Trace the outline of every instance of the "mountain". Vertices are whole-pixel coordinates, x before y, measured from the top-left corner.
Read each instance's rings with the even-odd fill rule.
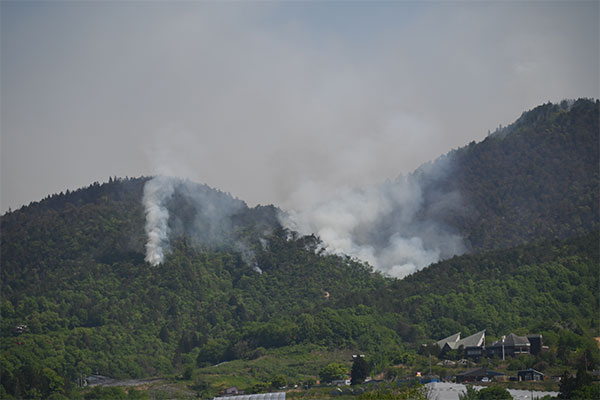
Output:
[[[442,161],[449,172],[441,177],[427,175],[432,166],[417,171],[426,182],[425,196],[433,205],[437,192],[460,193],[463,206],[442,216],[445,222],[457,230],[467,243],[470,251],[507,247],[543,238],[564,238],[580,235],[591,229],[598,229],[600,221],[599,206],[599,186],[600,101],[581,99],[573,102],[564,101],[559,104],[545,104],[525,113],[514,123],[489,135],[486,139],[451,152]]]
[[[418,213],[436,217],[464,238],[470,254],[449,258],[398,281],[373,272],[370,266],[353,258],[323,253],[320,238],[291,231],[280,224],[281,211],[273,206],[248,207],[243,201],[207,186],[173,178],[116,179],[52,196],[1,216],[1,375],[0,397],[35,398],[78,394],[72,387],[78,377],[96,373],[121,378],[174,374],[184,370],[203,371],[210,365],[230,360],[259,360],[281,349],[306,349],[310,345],[316,353],[344,349],[365,352],[377,372],[393,364],[421,365],[420,343],[461,331],[465,334],[487,329],[492,337],[515,331],[543,333],[555,357],[544,361],[549,368],[574,367],[598,330],[598,127],[599,101],[579,100],[573,103],[547,104],[526,113],[512,125],[418,169],[413,175],[421,181],[424,206]],[[301,380],[319,373],[297,362],[290,372]],[[445,192],[456,194],[452,207],[442,207]],[[437,163],[443,163],[446,174],[431,173]],[[264,376],[255,373],[246,385],[257,384]]]

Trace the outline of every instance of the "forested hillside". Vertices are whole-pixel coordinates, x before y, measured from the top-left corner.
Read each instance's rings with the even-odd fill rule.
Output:
[[[180,373],[230,360],[258,360],[274,350],[308,345],[331,351],[349,349],[365,352],[376,373],[398,363],[410,365],[418,360],[421,344],[461,331],[464,335],[485,329],[492,338],[514,331],[542,333],[554,356],[544,363],[575,368],[598,332],[599,298],[598,209],[598,102],[579,100],[573,104],[543,105],[523,115],[516,123],[489,136],[485,141],[450,152],[452,171],[446,178],[427,176],[426,166],[415,172],[428,180],[424,194],[426,203],[437,191],[460,192],[462,211],[444,215],[445,222],[463,234],[472,253],[442,261],[399,281],[374,273],[369,265],[352,258],[325,254],[316,236],[301,236],[280,226],[276,206],[247,207],[243,201],[204,185],[184,183],[191,196],[176,191],[165,204],[174,217],[168,220],[171,236],[165,261],[155,266],[145,261],[146,217],[142,199],[148,178],[120,179],[53,196],[1,216],[1,388],[0,397],[37,398],[69,394],[78,377],[98,373],[116,378],[141,377]],[[216,225],[215,206],[227,205],[227,225]],[[295,370],[300,375],[315,375],[298,364]],[[597,364],[596,351],[585,355]],[[207,204],[192,204],[199,197]]]
[[[565,101],[559,104],[545,104],[525,113],[514,123],[491,134],[484,140],[450,152],[442,161],[449,166],[449,173],[441,177],[427,175],[427,166],[416,171],[427,183],[425,194],[434,205],[436,196],[439,192],[455,192],[460,194],[462,207],[441,216],[448,224],[459,231],[471,251],[507,247],[544,238],[563,238],[580,235],[591,229],[598,229],[600,220],[599,207],[599,169],[600,101],[581,99],[573,103]]]

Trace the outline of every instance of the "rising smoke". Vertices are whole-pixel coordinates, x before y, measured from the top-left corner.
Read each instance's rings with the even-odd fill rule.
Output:
[[[280,213],[279,220],[284,227],[304,235],[316,234],[321,240],[324,251],[333,254],[348,255],[369,263],[378,271],[393,277],[403,277],[442,259],[465,252],[466,248],[461,237],[445,222],[448,215],[456,215],[463,212],[463,201],[457,191],[444,188],[443,184],[452,169],[451,157],[443,157],[431,164],[426,164],[411,174],[373,186],[340,190],[332,197],[304,209]],[[238,253],[243,261],[257,272],[263,273],[257,263],[253,247],[234,235],[234,219],[248,209],[245,203],[225,193],[186,180],[159,176],[148,181],[145,186],[143,200],[146,216],[146,231],[148,238],[146,246],[146,261],[153,265],[161,264],[170,250],[170,240],[182,236],[194,244],[230,249]],[[268,242],[261,236],[255,246],[268,251]]]
[[[239,253],[243,261],[260,273],[252,247],[234,235],[233,216],[248,209],[243,201],[233,198],[228,194],[218,191],[207,186],[194,183],[190,181],[172,177],[158,176],[147,181],[144,187],[143,201],[146,217],[146,224],[145,228],[147,236],[146,253],[145,260],[155,266],[163,262],[165,255],[170,252],[170,244],[172,240],[183,237],[193,245],[215,248],[229,248]]]
[[[462,238],[445,224],[441,216],[462,211],[461,195],[454,191],[440,191],[434,183],[449,173],[450,160],[440,158],[436,163],[427,165],[410,175],[369,187],[341,190],[331,198],[305,210],[282,213],[280,219],[283,225],[302,234],[316,233],[322,241],[324,248],[328,253],[349,255],[369,263],[377,270],[394,277],[403,277],[441,259],[463,253],[465,249]]]
[[[174,189],[174,180],[170,178],[160,176],[147,181],[144,186],[143,198],[143,202],[146,218],[145,230],[147,237],[145,260],[155,266],[163,262],[165,254],[169,249],[169,228],[168,224],[169,218],[169,212],[166,206],[167,200],[173,195]]]

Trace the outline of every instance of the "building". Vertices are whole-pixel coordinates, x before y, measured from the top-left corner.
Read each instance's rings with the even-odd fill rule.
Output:
[[[233,386],[233,387],[226,388],[222,393],[225,395],[236,395],[243,394],[243,391],[240,391],[237,387]]]
[[[545,375],[542,373],[536,370],[529,368],[531,369],[518,371],[517,376],[519,381],[541,381],[545,380]]]
[[[440,347],[440,356],[442,356],[449,351],[463,348],[465,352],[465,356],[476,358],[484,355],[485,341],[485,330],[484,330],[460,340],[460,332],[450,336],[435,343]]]
[[[452,346],[460,340],[461,331],[457,333],[452,335],[446,338],[440,340],[436,342],[437,346],[441,349],[443,349],[447,343],[450,346]]]
[[[536,355],[540,353],[541,353],[544,348],[543,343],[543,339],[541,334],[530,334],[532,335],[527,335],[527,339],[528,339],[531,345],[530,348],[530,352],[532,355]]]
[[[526,336],[521,336],[511,333],[500,340],[495,342],[491,345],[486,347],[485,342],[485,330],[460,340],[460,332],[435,342],[440,349],[439,357],[443,357],[449,351],[463,349],[465,358],[493,357],[504,358],[508,356],[515,356],[521,354],[528,354],[537,355],[547,348],[543,343],[542,335],[538,334],[530,334]]]
[[[521,354],[531,354],[531,344],[527,336],[519,336],[513,333],[509,334],[485,349],[488,357],[496,356],[503,359],[507,356],[513,356]],[[541,351],[541,335],[531,335],[531,337],[539,337],[539,351]],[[537,350],[537,343],[536,348]]]

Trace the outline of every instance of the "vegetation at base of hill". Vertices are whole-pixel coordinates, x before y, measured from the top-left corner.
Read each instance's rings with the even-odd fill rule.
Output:
[[[139,377],[197,368],[233,359],[255,359],[274,349],[305,343],[319,343],[326,348],[356,348],[366,353],[374,372],[382,372],[386,366],[398,364],[414,365],[425,371],[428,359],[416,353],[426,337],[435,339],[456,331],[470,332],[489,327],[492,336],[509,331],[542,333],[551,350],[516,367],[554,368],[559,365],[574,369],[585,358],[593,368],[600,361],[592,336],[597,336],[598,292],[592,289],[598,286],[598,233],[563,242],[552,241],[482,254],[461,256],[432,266],[403,280],[387,280],[348,260],[316,254],[297,242],[271,237],[270,243],[279,243],[282,258],[258,273],[229,253],[198,252],[180,243],[165,264],[153,269],[145,265],[99,265],[104,271],[72,288],[74,293],[98,293],[85,312],[100,314],[99,324],[86,326],[87,321],[61,300],[72,294],[67,291],[4,299],[2,305],[3,330],[1,359],[4,391],[21,397],[30,390],[44,388],[66,391],[76,377],[96,372],[114,377]],[[433,312],[452,316],[455,323],[435,332],[439,320]],[[503,325],[494,325],[505,316],[492,310],[519,310],[524,316],[508,318]],[[20,323],[27,323],[29,333],[16,334],[11,330]],[[572,304],[577,293],[580,307],[570,307],[563,315],[560,308]],[[544,303],[535,303],[531,312],[532,295],[543,295]],[[277,267],[291,259],[297,260],[296,268]],[[519,271],[514,284],[502,286],[510,275]],[[450,301],[453,293],[463,299],[464,303]],[[485,312],[475,313],[475,305],[481,306]],[[323,294],[325,288],[331,294],[327,299]],[[67,277],[56,276],[57,284]],[[271,302],[277,298],[278,311]],[[493,287],[503,288],[494,294]],[[534,286],[542,283],[545,289]]]
[[[485,329],[487,334],[496,337],[507,334],[512,330],[520,328],[521,333],[550,331],[543,337],[547,344],[558,344],[559,337],[551,332],[563,331],[582,335],[599,336],[598,327],[600,323],[598,311],[599,295],[599,237],[596,231],[587,235],[566,241],[554,240],[538,242],[513,248],[457,257],[434,264],[401,280],[396,280],[383,291],[379,290],[352,296],[345,300],[346,304],[363,304],[376,306],[379,310],[401,314],[405,319],[423,328],[428,337],[442,338],[462,330],[463,336]]]

